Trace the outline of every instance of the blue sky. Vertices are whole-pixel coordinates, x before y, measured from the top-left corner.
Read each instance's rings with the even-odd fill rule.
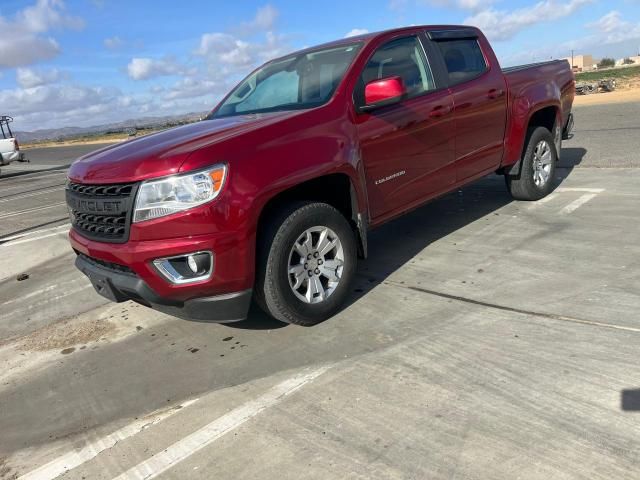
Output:
[[[328,41],[361,31],[374,31],[411,24],[464,23],[479,26],[488,34],[503,64],[508,65],[568,56],[572,48],[578,53],[591,53],[597,57],[612,56],[617,58],[637,54],[640,49],[640,0],[502,0],[381,0],[304,2],[288,0],[222,2],[201,0],[162,1],[142,0],[0,0],[0,113],[14,116],[19,130],[102,124],[129,118],[205,111],[213,107],[222,94],[257,64],[299,48]]]

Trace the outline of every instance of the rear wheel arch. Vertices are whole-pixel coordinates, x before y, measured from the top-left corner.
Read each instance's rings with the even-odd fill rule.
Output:
[[[538,200],[545,197],[552,191],[558,157],[554,144],[555,139],[552,133],[544,126],[531,127],[527,135],[527,143],[522,158],[521,172],[517,176],[505,175],[507,187],[514,199],[527,201]]]
[[[518,161],[510,167],[504,169],[503,173],[509,176],[516,177],[521,173],[523,157],[525,153],[530,140],[530,135],[537,127],[544,127],[554,136],[557,156],[559,157],[562,139],[561,112],[560,108],[556,105],[547,105],[532,111],[526,128],[522,147]]]

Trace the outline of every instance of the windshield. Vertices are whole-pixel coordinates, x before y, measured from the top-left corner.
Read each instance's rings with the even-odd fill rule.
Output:
[[[361,46],[359,43],[337,47],[295,55],[268,63],[245,79],[208,118],[215,118],[277,111],[307,109],[322,105],[330,99]]]

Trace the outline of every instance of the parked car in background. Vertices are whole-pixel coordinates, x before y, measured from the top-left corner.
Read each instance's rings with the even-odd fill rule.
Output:
[[[12,131],[9,124],[13,122],[13,118],[8,116],[0,116],[0,166],[8,165],[14,161],[25,161],[24,153],[20,151],[19,144]]]
[[[575,92],[575,78],[566,60],[502,69],[485,36],[476,28],[457,26],[417,26],[344,39],[273,60],[249,75],[203,121],[112,146],[78,159],[70,169],[66,193],[72,224],[70,242],[77,255],[76,266],[90,278],[97,292],[116,302],[130,300],[185,319],[225,322],[245,319],[253,298],[273,318],[300,325],[313,325],[335,314],[352,291],[358,257],[366,257],[368,231],[482,176],[497,172],[505,176],[507,187],[516,200],[539,200],[551,192],[562,141],[573,125],[571,110]]]

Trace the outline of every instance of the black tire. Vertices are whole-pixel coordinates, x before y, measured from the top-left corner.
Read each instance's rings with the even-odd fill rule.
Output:
[[[543,127],[535,127],[528,130],[528,139],[526,148],[523,155],[520,173],[516,176],[506,175],[507,188],[515,200],[533,201],[541,199],[547,196],[553,189],[558,156],[554,137],[550,131]],[[535,150],[539,143],[544,141],[548,143],[551,157],[550,170],[548,180],[544,183],[539,185],[534,181],[535,157]]]
[[[266,227],[260,234],[258,241],[257,275],[255,289],[255,300],[265,312],[277,320],[296,325],[307,326],[315,325],[331,317],[339,311],[350,292],[356,271],[357,259],[357,246],[354,231],[344,216],[335,208],[325,203],[309,202],[299,202],[282,208],[271,216]],[[295,243],[304,232],[317,226],[330,228],[338,237],[341,243],[344,257],[344,263],[340,280],[332,293],[319,303],[306,303],[297,297],[289,282],[289,265],[291,252]]]

